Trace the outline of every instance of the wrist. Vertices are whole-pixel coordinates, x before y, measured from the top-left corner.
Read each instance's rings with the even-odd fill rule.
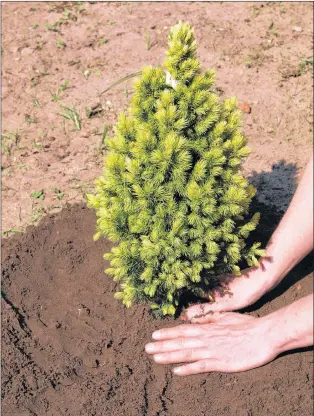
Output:
[[[287,266],[287,264],[282,263],[278,260],[277,256],[267,255],[261,259],[260,264],[258,270],[259,277],[263,283],[265,291],[263,292],[265,293],[269,292],[279,284],[290,270],[292,268]]]
[[[257,321],[258,329],[259,333],[262,334],[263,338],[265,341],[268,349],[270,349],[271,354],[275,357],[284,351],[285,351],[284,346],[283,334],[278,328],[278,320],[274,314],[271,314],[264,317],[258,318],[258,323]]]
[[[281,353],[286,351],[313,345],[313,295],[309,295],[271,314],[261,318],[259,318],[259,323],[270,347],[275,355],[279,355]]]

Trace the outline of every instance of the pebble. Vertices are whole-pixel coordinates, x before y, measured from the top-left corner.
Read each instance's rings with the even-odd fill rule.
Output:
[[[249,104],[245,103],[239,103],[238,108],[243,112],[249,114],[251,113],[251,106]]]
[[[302,32],[303,30],[301,27],[297,26],[293,26],[292,29],[292,31],[297,32]]]

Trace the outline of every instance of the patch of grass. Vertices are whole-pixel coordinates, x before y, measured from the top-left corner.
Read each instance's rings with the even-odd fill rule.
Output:
[[[260,15],[261,11],[261,6],[258,6],[254,5],[253,8],[253,14],[252,12],[253,18],[259,17],[258,16]]]
[[[60,38],[58,39],[57,39],[56,43],[56,47],[60,49],[64,49],[66,46],[66,44],[64,40]]]
[[[41,40],[37,40],[36,43],[35,50],[42,50],[46,42]]]
[[[275,22],[271,22],[271,23],[267,31],[267,35],[269,36],[273,36],[277,37],[279,36],[278,27],[277,29],[274,23]]]
[[[35,209],[33,212],[31,217],[30,220],[31,223],[35,223],[40,220],[43,216],[45,212],[43,208],[38,208],[40,209]]]
[[[302,62],[306,65],[312,65],[313,67],[314,63],[313,59],[311,60],[312,59],[301,58],[301,62]]]
[[[145,38],[146,48],[148,52],[151,48],[152,47],[151,38],[150,34],[147,31],[145,34]]]
[[[69,86],[69,80],[66,80],[60,85],[59,90],[61,91],[65,91]]]
[[[60,200],[62,200],[64,196],[63,192],[57,188],[54,189],[57,199]]]
[[[30,12],[34,12],[38,9],[33,7],[32,7],[29,9]]]
[[[284,2],[279,2],[280,13],[283,14],[285,14],[287,12],[287,8],[285,6]]]
[[[40,26],[37,24],[38,23],[32,25],[33,30],[34,29],[36,29]]]
[[[68,107],[64,105],[61,105],[62,111],[62,112],[57,113],[65,119],[66,119],[72,122],[75,126],[77,130],[81,130],[81,117],[76,108],[73,104],[72,107]]]
[[[25,114],[24,120],[26,124],[30,125],[31,124],[37,124],[37,120],[33,118],[32,117],[31,115],[27,114]]]
[[[23,229],[21,228],[17,228],[15,229],[10,229],[6,231],[3,232],[3,236],[6,237],[8,237],[10,234],[23,232]]]
[[[59,87],[55,93],[54,94],[51,90],[50,93],[52,97],[52,101],[56,102],[60,101],[60,93],[66,90],[69,86],[69,80],[65,80]]]
[[[11,156],[14,148],[17,147],[19,142],[20,136],[18,131],[9,131],[2,134],[1,135],[2,140],[1,141],[2,148],[3,152]]]
[[[35,96],[32,101],[35,107],[40,108],[42,107],[40,105],[39,102]]]
[[[52,101],[57,102],[60,100],[59,91],[58,91],[55,93],[54,94],[51,90],[50,92],[52,99]]]
[[[111,25],[117,24],[116,23],[116,21],[114,20],[108,20],[108,24]]]
[[[261,66],[265,59],[265,56],[260,52],[255,52],[245,57],[243,61],[246,67],[251,68],[257,66]]]
[[[142,73],[142,71],[137,71],[139,72],[135,72],[121,78],[112,84],[104,90],[99,94],[99,98],[101,96],[113,88],[122,83],[130,79],[141,75]]]
[[[102,153],[105,149],[105,139],[106,139],[109,128],[108,125],[104,125],[103,133],[102,133],[99,149]]]
[[[108,43],[108,39],[100,39],[99,41],[99,45],[103,45]]]
[[[45,24],[44,26],[48,31],[59,32],[59,30],[60,24],[58,20],[56,23],[52,25],[50,24]]]
[[[42,190],[36,191],[31,193],[31,198],[36,199],[44,200],[45,198],[45,192],[42,188]]]
[[[60,20],[63,21],[71,20],[76,21],[77,21],[77,19],[76,15],[73,14],[69,9],[65,8],[63,10],[63,14]]]
[[[16,168],[21,169],[28,169],[26,164],[20,164],[22,165],[17,165]]]
[[[38,150],[42,150],[42,143],[40,142],[34,142],[33,144],[36,149]]]

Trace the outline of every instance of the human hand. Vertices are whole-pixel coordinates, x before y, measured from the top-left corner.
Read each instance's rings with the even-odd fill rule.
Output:
[[[220,290],[213,290],[210,294],[214,301],[207,303],[199,304],[191,306],[181,313],[180,318],[185,321],[190,321],[193,323],[206,323],[207,315],[214,312],[239,310],[254,303],[264,295],[271,288],[270,277],[263,267],[261,266],[258,268],[245,269],[240,276],[222,276],[221,280],[226,282],[222,284],[223,288],[228,290],[224,293]]]
[[[148,354],[152,354],[155,361],[161,364],[181,363],[186,362],[190,364],[174,368],[173,373],[181,376],[214,371],[219,372],[237,372],[244,371],[261,366],[271,361],[280,353],[276,342],[271,335],[272,324],[262,318],[256,318],[238,313],[214,313],[206,317],[203,324],[184,324],[171,328],[167,328],[156,331],[152,336],[155,342],[147,344],[145,349]]]

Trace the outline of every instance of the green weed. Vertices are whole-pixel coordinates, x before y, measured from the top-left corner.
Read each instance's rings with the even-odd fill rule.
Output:
[[[69,80],[65,80],[59,87],[55,93],[54,94],[51,90],[50,93],[52,97],[52,101],[56,102],[60,101],[60,93],[66,90],[69,86]]]
[[[1,143],[3,152],[11,156],[14,148],[18,146],[19,141],[20,137],[18,131],[11,131],[1,134],[1,139],[2,137]]]
[[[33,118],[28,114],[25,114],[24,120],[26,124],[30,125],[31,124],[37,124],[37,120]]]
[[[151,37],[149,33],[147,31],[145,34],[145,39],[146,47],[148,51],[150,50],[152,46],[151,41]]]
[[[42,150],[42,143],[40,142],[34,142],[33,144],[36,149],[38,150]]]
[[[40,220],[43,216],[45,212],[43,208],[38,208],[40,209],[35,209],[33,212],[31,217],[30,220],[31,223],[34,223]]]
[[[64,196],[63,192],[60,190],[56,188],[54,190],[57,198],[58,200],[62,200]]]
[[[42,108],[41,107],[38,100],[36,99],[38,98],[33,98],[32,103],[33,101],[34,106],[38,108]]]
[[[45,193],[43,189],[42,190],[36,191],[31,193],[31,198],[36,199],[44,200],[45,198]]]
[[[56,47],[60,49],[64,49],[66,46],[66,44],[63,39],[59,38],[60,39],[57,39],[56,43]]]
[[[72,121],[75,126],[77,130],[81,130],[81,117],[73,104],[72,107],[68,107],[64,105],[61,105],[62,111],[62,112],[57,113],[65,119]]]
[[[49,24],[45,24],[44,26],[48,31],[59,32],[59,28],[60,24],[59,21],[57,22],[53,25]]]
[[[23,232],[23,229],[22,228],[19,228],[15,229],[10,229],[4,232],[3,235],[4,237],[8,237],[10,234]]]

